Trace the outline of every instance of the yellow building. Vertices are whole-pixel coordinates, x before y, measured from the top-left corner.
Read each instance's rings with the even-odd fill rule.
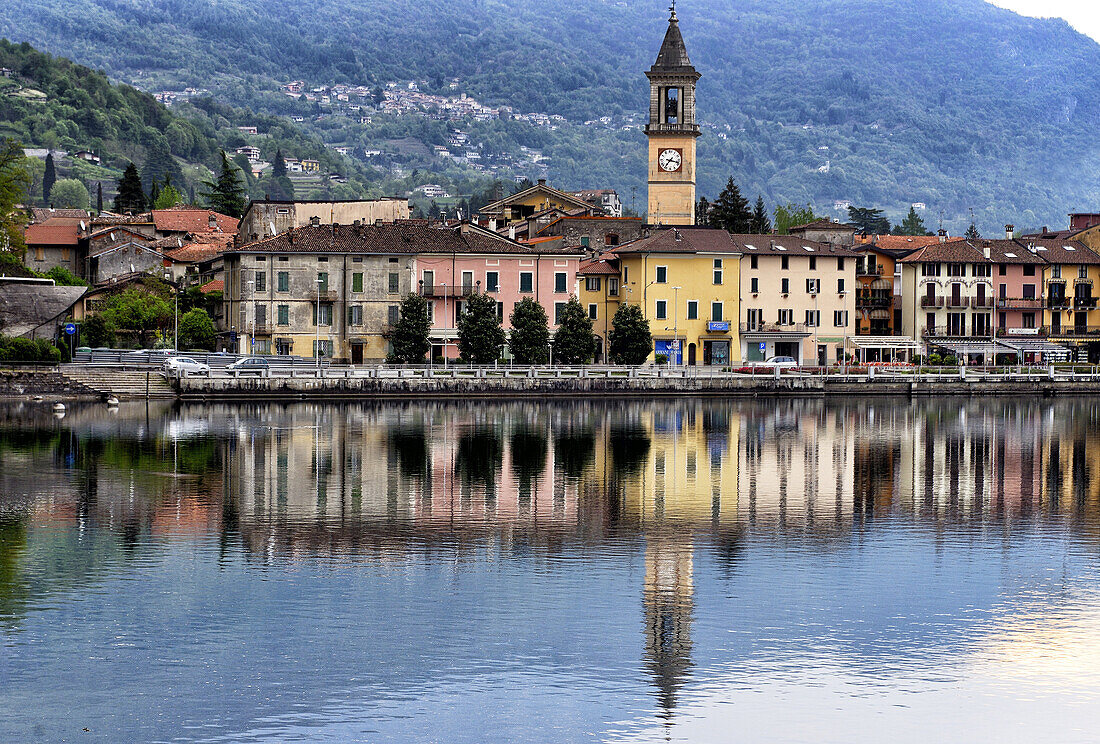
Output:
[[[644,130],[649,140],[648,151],[648,220],[652,225],[695,225],[696,187],[696,140],[701,134],[695,119],[695,91],[700,75],[691,64],[678,24],[674,8],[669,21],[669,27],[656,61],[646,74],[651,86],[649,122]]]
[[[548,186],[545,179],[539,179],[537,184],[515,194],[487,205],[480,210],[479,214],[490,221],[490,229],[495,230],[526,221],[533,216],[549,211],[555,211],[567,214],[591,215],[593,209],[591,205],[577,197]],[[561,215],[553,215],[554,220]]]
[[[1078,240],[1059,240],[1026,238],[1021,241],[1047,262],[1042,268],[1042,326],[1039,330],[1050,341],[1074,350],[1077,361],[1100,362],[1100,310],[1095,288],[1100,285],[1100,255]]]
[[[597,363],[608,363],[608,340],[613,318],[621,303],[623,293],[620,288],[619,261],[612,253],[582,262],[578,271],[578,299],[587,312],[597,339],[597,351],[593,361]]]
[[[705,364],[724,365],[741,362],[741,353],[738,322],[740,310],[740,251],[730,234],[722,230],[703,228],[672,228],[656,231],[648,237],[617,248],[613,253],[619,260],[621,301],[640,305],[649,323],[654,343],[654,356],[660,354],[673,364]]]

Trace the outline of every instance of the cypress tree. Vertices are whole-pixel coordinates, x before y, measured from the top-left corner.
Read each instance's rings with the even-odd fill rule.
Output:
[[[118,182],[118,192],[114,205],[115,211],[121,214],[130,213],[141,213],[146,207],[146,199],[137,167],[131,162],[126,168],[122,177]]]
[[[57,180],[54,160],[52,152],[48,152],[45,161],[45,169],[43,177],[43,199],[46,206],[50,206],[50,198],[53,187]]]
[[[273,165],[272,176],[275,179],[280,179],[287,176],[287,171],[284,157],[280,148],[276,154],[275,160]]]
[[[103,189],[102,182],[98,182],[97,189],[97,200],[96,205],[97,213],[102,214],[104,205],[103,202]]]

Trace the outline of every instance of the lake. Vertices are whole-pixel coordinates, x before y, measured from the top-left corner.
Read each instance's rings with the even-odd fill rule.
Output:
[[[1088,398],[1054,400],[737,400],[241,405],[74,405],[60,418],[46,404],[0,403],[0,740],[18,742],[856,742],[1095,741],[1100,696],[1100,405]]]

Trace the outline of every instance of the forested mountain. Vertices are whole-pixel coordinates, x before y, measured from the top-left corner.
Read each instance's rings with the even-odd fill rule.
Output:
[[[698,114],[707,127],[700,143],[700,193],[715,196],[731,173],[749,196],[761,193],[771,202],[813,202],[820,211],[831,212],[835,199],[884,208],[896,222],[914,201],[927,203],[932,224],[942,210],[952,230],[965,228],[972,208],[985,232],[1011,221],[1020,226],[1062,225],[1067,211],[1100,207],[1100,190],[1093,175],[1100,159],[1100,46],[1059,21],[1026,19],[978,0],[689,0],[677,6],[689,51],[701,74]],[[96,0],[6,0],[0,7],[0,35],[40,45],[148,89],[196,85],[238,104],[261,105],[276,81],[302,78],[313,84],[421,79],[434,87],[455,76],[478,99],[510,105],[519,111],[563,114],[573,122],[645,109],[647,85],[642,73],[652,62],[664,32],[667,9],[659,0]],[[585,137],[581,127],[541,134],[554,182],[573,187],[645,188],[641,134],[636,131]]]

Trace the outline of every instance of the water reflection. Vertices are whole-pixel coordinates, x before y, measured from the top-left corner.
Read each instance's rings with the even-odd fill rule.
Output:
[[[714,600],[754,579],[763,555],[780,562],[813,555],[811,572],[836,563],[839,573],[805,590],[816,601],[847,591],[837,580],[863,561],[860,550],[903,529],[940,545],[952,537],[1016,548],[1051,530],[1087,555],[1095,555],[1100,497],[1095,479],[1100,408],[1089,400],[881,401],[704,401],[448,404],[130,406],[110,415],[98,406],[76,406],[60,421],[43,405],[0,406],[0,621],[8,633],[26,633],[37,612],[163,557],[171,546],[191,545],[228,571],[238,558],[248,571],[279,571],[295,566],[448,566],[457,576],[503,560],[534,561],[527,583],[564,574],[578,560],[589,577],[611,570],[632,597],[624,632],[635,646],[606,664],[644,672],[652,714],[666,737],[676,737],[679,711],[699,704],[701,685],[733,651],[725,646]],[[985,612],[1001,611],[1004,590],[966,568],[957,573],[969,593],[959,606],[937,606],[923,621],[974,606]],[[1026,620],[983,641],[988,654],[1002,660],[1041,624],[1047,610],[1028,606]],[[798,606],[799,577],[741,593],[736,601],[755,604],[761,626],[783,613],[765,599],[772,588]],[[547,613],[556,595],[529,597],[516,584],[498,588]],[[598,599],[580,577],[556,591],[577,592],[584,612]],[[441,643],[453,654],[470,637],[458,631]],[[850,656],[861,654],[851,636],[832,643]],[[864,588],[870,595],[891,583],[877,576]],[[1059,620],[1065,638],[1074,629],[1075,616]],[[909,591],[928,579],[914,569]],[[611,717],[593,724],[609,735]],[[1096,611],[1081,614],[1095,627]],[[628,715],[646,724],[641,710]]]

